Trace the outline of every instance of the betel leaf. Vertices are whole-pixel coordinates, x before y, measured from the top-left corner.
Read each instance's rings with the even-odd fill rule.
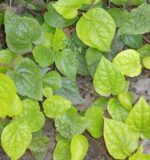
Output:
[[[60,114],[61,114],[68,110],[71,106],[71,102],[63,97],[55,95],[53,96],[52,96],[47,99],[43,102],[43,106],[45,115],[49,118],[54,118]]]
[[[17,116],[12,120],[20,123],[24,123],[27,124],[30,128],[32,132],[35,132],[40,130],[43,126],[45,122],[45,118],[43,114],[40,110],[40,107],[37,101],[29,99],[26,99],[22,101],[23,107],[23,112],[19,115]]]
[[[146,154],[143,154],[138,153],[134,154],[131,158],[130,156],[129,160],[149,160],[150,159],[150,155]]]
[[[32,139],[32,135],[30,129],[26,124],[18,123],[10,123],[10,124],[6,126],[2,132],[1,138],[2,144],[2,146],[4,150],[11,159],[14,160],[18,159],[24,154],[30,143]]]
[[[117,99],[113,98],[109,100],[107,108],[108,112],[113,119],[119,121],[125,121],[129,112],[129,111],[122,106]]]
[[[53,153],[53,160],[70,160],[71,159],[70,144],[71,144],[70,140],[63,139],[63,138],[59,136],[59,139],[57,136],[57,143],[55,149]]]
[[[150,17],[149,19],[150,11],[150,4],[143,4],[141,5],[137,8],[133,9],[129,14],[125,21],[123,21],[119,29],[119,32],[122,34],[128,34],[135,35],[142,34],[150,32]]]
[[[5,16],[4,20],[6,36],[6,41],[9,48],[9,49],[15,53],[19,54],[23,54],[31,51],[34,43],[35,46],[36,45],[42,42],[44,38],[44,35],[41,27],[37,21],[35,19],[26,17],[20,17],[9,10],[7,9],[5,12]]]
[[[61,14],[64,18],[68,19],[72,19],[76,17],[78,13],[78,9],[81,7],[82,3],[82,1],[80,0],[59,0],[54,4],[53,5],[53,6],[59,14]]]
[[[93,76],[100,60],[103,54],[104,53],[102,53],[96,49],[92,48],[88,48],[86,51],[86,52],[85,56],[88,70],[91,76]]]
[[[19,98],[17,97],[16,90],[15,86],[12,80],[7,76],[1,73],[0,74],[0,107],[1,105],[0,110],[0,116],[1,118],[5,118],[7,116],[12,116],[17,115],[22,111],[22,107],[20,103],[21,103]]]
[[[44,14],[44,19],[46,23],[50,26],[55,28],[59,28],[61,29],[70,25],[74,23],[77,19],[70,19],[72,20],[68,19],[70,20],[64,19],[52,6],[50,2],[47,7],[48,10],[49,11]]]
[[[101,51],[110,51],[110,46],[115,33],[115,24],[112,18],[109,14],[108,12],[101,8],[94,8],[83,14],[83,15],[77,23],[76,28],[77,34],[80,39],[87,45],[93,48],[95,48]]]
[[[67,38],[65,34],[62,30],[58,29],[57,28],[53,37],[52,44],[53,51],[54,50],[56,52],[60,50],[62,50],[66,47],[67,43]]]
[[[85,113],[85,117],[88,123],[88,126],[87,131],[95,138],[100,138],[101,134],[102,136],[103,126],[103,112],[101,108],[96,106],[91,106],[93,107],[88,108]]]
[[[138,76],[141,72],[140,56],[138,52],[134,50],[130,49],[126,49],[128,50],[125,50],[116,55],[116,56],[113,60],[113,64],[119,69],[122,74],[127,76],[132,77]]]
[[[50,71],[52,72],[49,72],[44,75],[42,80],[44,88],[45,87],[50,87],[54,90],[58,90],[58,89],[62,88],[62,84],[61,77],[59,73],[55,71]]]
[[[48,150],[49,144],[49,138],[46,136],[40,131],[38,132],[33,133],[32,141],[31,142],[29,146],[29,148],[33,155],[36,160],[43,160],[45,157]]]
[[[150,56],[148,57],[144,57],[143,60],[143,66],[148,69],[150,69]]]
[[[33,56],[36,62],[42,67],[46,67],[51,65],[54,61],[55,54],[54,53],[52,49],[51,48],[41,44],[42,45],[39,45],[35,46],[32,52],[33,54]]]
[[[39,70],[36,64],[31,60],[27,58],[23,58],[16,62],[15,66],[13,71],[9,71],[8,74],[14,81],[17,88],[17,91],[20,95],[29,97],[30,98],[37,100],[42,100],[42,86],[41,75]]]
[[[141,58],[148,57],[150,56],[150,44],[146,44],[144,45],[140,48],[137,50],[140,55]]]
[[[58,90],[55,92],[56,94],[64,97],[70,100],[72,103],[73,104],[75,105],[82,104],[85,102],[83,98],[81,96],[79,92],[79,89],[76,83],[71,81],[71,80],[68,79],[64,77],[62,79],[62,88]]]
[[[76,52],[75,52],[70,49],[65,49],[62,51],[57,53],[56,55],[55,62],[57,69],[69,79],[73,81],[75,81],[77,70],[77,65]]]
[[[66,139],[71,139],[74,135],[78,134],[82,134],[84,132],[88,125],[86,120],[85,118],[81,116],[76,113],[71,113],[73,112],[60,115],[55,118],[55,123],[56,129],[60,134],[60,135]]]
[[[86,137],[82,135],[74,135],[71,141],[71,160],[83,160],[86,155],[88,148],[88,141]]]
[[[121,93],[125,88],[125,79],[124,77],[119,71],[110,61],[103,57],[102,57],[98,66],[95,73],[93,82],[96,92],[104,96],[108,96],[112,93],[114,95]]]
[[[143,138],[150,138],[150,125],[149,127],[150,121],[150,107],[147,103],[143,97],[141,97],[137,103],[135,105],[129,114],[126,120],[126,124],[128,124],[133,131],[140,133],[140,136]]]
[[[137,133],[131,131],[128,126],[121,122],[109,119],[105,119],[104,130],[104,137],[106,146],[111,156],[116,159],[124,159],[131,155],[135,150],[138,146],[138,142],[139,136]]]

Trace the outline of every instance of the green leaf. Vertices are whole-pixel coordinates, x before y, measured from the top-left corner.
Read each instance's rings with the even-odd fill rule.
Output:
[[[66,78],[62,78],[62,88],[56,91],[55,93],[58,95],[62,96],[66,98],[72,102],[72,104],[77,105],[85,103],[84,99],[82,98],[79,92],[79,89],[76,83],[71,81],[72,80],[70,80]]]
[[[114,95],[121,93],[125,88],[125,79],[124,77],[114,65],[109,61],[106,58],[102,57],[98,66],[95,73],[93,83],[97,93],[104,96],[108,96],[112,93]]]
[[[61,29],[70,25],[74,23],[77,19],[73,19],[69,20],[64,19],[52,6],[50,2],[47,7],[48,10],[49,11],[44,14],[44,19],[46,23],[50,26],[55,28],[59,28]]]
[[[73,81],[75,81],[77,70],[77,65],[76,52],[74,52],[70,49],[65,49],[61,52],[58,52],[56,55],[55,63],[58,70],[69,79]]]
[[[53,5],[53,6],[59,14],[61,14],[64,18],[68,19],[72,19],[76,17],[78,13],[78,9],[81,7],[82,3],[82,1],[80,0],[75,0],[77,1],[71,0],[59,0],[54,4]]]
[[[0,53],[0,72],[4,72],[8,70],[12,62],[14,55],[12,52],[7,49],[3,50],[1,50]]]
[[[47,98],[52,96],[53,94],[53,92],[51,88],[50,87],[46,87],[44,88],[43,89],[43,95]]]
[[[16,94],[16,89],[14,84],[12,80],[7,76],[1,73],[0,74],[0,107],[1,105],[0,110],[0,116],[1,118],[5,118],[7,116],[13,116],[19,114],[21,112],[22,106],[20,105],[15,105],[18,104],[20,102],[19,99]]]
[[[43,160],[45,158],[48,148],[49,144],[49,140],[47,136],[46,137],[43,133],[39,132],[37,132],[33,134],[33,137],[31,142],[29,148],[36,160]]]
[[[66,139],[71,139],[74,135],[78,134],[82,134],[84,132],[88,125],[86,119],[84,117],[80,116],[76,113],[72,114],[73,113],[69,114],[65,114],[57,116],[55,120],[55,125],[57,130],[60,134],[60,135]]]
[[[140,136],[143,138],[150,138],[150,126],[149,128],[150,120],[150,107],[147,103],[143,97],[141,97],[137,103],[135,105],[129,114],[126,120],[126,124],[128,124],[133,131],[140,133]]]
[[[111,0],[111,2],[117,5],[124,5],[122,4],[131,5],[137,5],[142,4],[148,2],[145,0]]]
[[[91,47],[95,48],[101,51],[110,51],[110,46],[115,33],[115,24],[112,18],[109,14],[108,12],[101,8],[94,8],[83,14],[83,15],[77,23],[76,29],[78,37],[87,45]],[[106,22],[107,20],[107,24]]]
[[[125,50],[121,52],[118,54],[117,55],[113,60],[113,64],[119,69],[122,74],[127,76],[132,77],[138,76],[141,72],[140,56],[138,52],[134,50],[130,49],[126,50]]]
[[[63,97],[55,95],[53,96],[52,96],[47,99],[43,102],[43,106],[45,115],[49,118],[54,118],[60,114],[61,114],[67,111],[71,106],[71,102]]]
[[[59,137],[59,140],[57,137],[57,143],[55,149],[53,153],[53,160],[70,160],[71,158],[70,146],[71,142],[62,138],[63,137]]]
[[[40,107],[37,101],[29,99],[26,99],[22,101],[23,107],[23,112],[19,115],[15,117],[13,121],[20,122],[18,123],[23,123],[27,124],[30,128],[32,132],[35,132],[40,130],[43,126],[45,122],[45,118],[43,114],[40,110]]]
[[[142,154],[134,154],[133,156],[128,159],[131,160],[149,160],[150,159],[150,155]]]
[[[33,54],[33,56],[36,62],[42,67],[47,67],[51,65],[53,62],[54,64],[54,59],[55,55],[52,49],[51,48],[41,44],[42,45],[39,45],[35,46],[32,52]]]
[[[132,98],[133,98],[130,92],[122,92],[124,93],[120,93],[118,96],[119,101],[122,105],[122,107],[123,105],[125,109],[126,108],[129,112],[132,108]]]
[[[5,127],[2,133],[1,140],[2,142],[2,146],[4,150],[11,159],[14,160],[18,159],[24,154],[30,143],[32,139],[32,135],[30,129],[26,124],[18,123],[11,123]]]
[[[102,53],[96,49],[92,48],[88,48],[86,52],[86,55],[85,56],[88,70],[91,76],[93,76],[95,72],[99,62],[102,56]]]
[[[49,72],[43,76],[42,83],[43,81],[43,86],[45,87],[49,87],[53,89],[53,90],[57,90],[61,88],[62,88],[62,84],[61,77],[59,73],[55,71],[50,71],[52,72]]]
[[[0,122],[0,136],[1,136],[3,129],[9,124],[10,120],[6,119],[1,119]],[[1,144],[1,138],[0,140],[0,146]]]
[[[42,89],[43,91],[41,77],[40,72],[36,64],[31,60],[27,58],[23,58],[16,62],[16,63],[14,67],[14,71],[9,71],[8,74],[14,81],[17,88],[17,91],[20,95],[29,97],[30,98],[37,100],[42,100]]]
[[[150,56],[150,44],[146,44],[144,45],[140,48],[137,50],[140,55],[141,58],[148,57]]]
[[[52,43],[52,47],[55,52],[60,51],[58,50],[62,50],[66,47],[67,43],[67,38],[64,32],[58,29],[56,29],[53,39]]]
[[[139,135],[131,131],[128,126],[121,122],[115,121],[116,120],[105,119],[104,132],[104,137],[106,146],[111,156],[116,159],[124,159],[131,155],[135,150],[138,146],[138,143]]]
[[[86,137],[82,135],[74,135],[71,141],[71,160],[83,160],[86,155],[88,148],[88,141]]]
[[[129,111],[122,106],[117,99],[113,98],[109,100],[107,108],[108,112],[113,119],[119,121],[125,121],[128,115]]]
[[[100,138],[101,134],[102,136],[103,128],[103,112],[101,108],[99,107],[93,106],[89,108],[88,108],[85,113],[85,117],[88,123],[88,127],[87,129],[90,134],[95,138]]]
[[[150,69],[150,56],[148,57],[144,57],[143,60],[143,64],[145,68]]]
[[[37,21],[35,19],[26,17],[20,17],[16,15],[12,12],[10,10],[6,10],[5,12],[5,16],[4,20],[6,36],[6,41],[9,49],[15,53],[18,54],[24,54],[31,51],[34,44],[35,45],[36,45],[42,42],[44,38],[44,35],[41,27]]]
[[[121,26],[120,25],[119,32],[122,34],[128,34],[135,35],[142,34],[150,32],[150,17],[149,19],[150,11],[150,4],[143,4],[141,5],[137,8],[133,9],[129,14],[125,21],[124,20]]]
[[[141,35],[129,35],[123,34],[125,35],[121,35],[123,36],[121,37],[123,42],[129,47],[136,49],[140,48],[143,44],[143,36]]]

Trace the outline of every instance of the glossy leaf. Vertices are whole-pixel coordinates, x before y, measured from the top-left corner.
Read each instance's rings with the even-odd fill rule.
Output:
[[[138,76],[141,72],[140,56],[138,52],[134,50],[130,49],[126,50],[125,50],[121,52],[118,54],[117,55],[113,60],[113,64],[119,69],[122,74],[127,76],[132,77]]]
[[[128,126],[121,122],[115,121],[116,120],[105,119],[104,132],[104,137],[106,146],[111,156],[116,159],[124,159],[131,155],[135,150],[138,146],[138,141],[139,135],[131,131]]]
[[[105,96],[109,96],[111,93],[115,95],[121,93],[125,88],[125,80],[123,76],[115,66],[109,61],[103,57],[102,57],[99,64],[97,68],[94,76],[94,80],[93,83],[96,91],[101,95]]]
[[[101,134],[102,136],[103,128],[103,112],[101,108],[99,107],[93,106],[89,108],[88,108],[85,113],[85,118],[87,119],[88,125],[87,131],[95,138],[100,138]]]
[[[143,64],[145,68],[150,69],[150,56],[148,57],[144,57],[143,60]]]
[[[54,59],[55,55],[51,48],[48,47],[44,45],[38,45],[36,46],[35,46],[32,52],[33,54],[33,56],[36,62],[42,67],[46,67],[51,65],[54,61]]]
[[[34,43],[35,46],[36,45],[42,42],[44,38],[44,35],[41,27],[37,21],[35,19],[26,17],[20,17],[14,14],[14,13],[7,9],[5,12],[4,22],[5,26],[6,37],[6,41],[9,49],[15,53],[20,54],[24,54],[31,51]]]
[[[131,158],[130,156],[129,160],[149,160],[150,159],[150,155],[146,154],[142,154],[136,153],[138,154],[134,154]]]
[[[77,70],[77,65],[76,52],[74,52],[70,49],[65,49],[61,52],[58,52],[56,55],[55,63],[58,70],[64,75],[68,78],[73,81],[75,81]]]
[[[45,115],[49,118],[54,118],[60,114],[61,114],[68,110],[71,106],[71,102],[63,97],[55,95],[53,96],[52,96],[47,99],[43,102],[43,106]]]
[[[72,19],[76,17],[78,13],[78,9],[81,7],[82,3],[82,1],[80,0],[75,0],[77,1],[71,0],[59,0],[54,4],[53,5],[53,6],[59,14],[61,14],[64,18],[68,19]]]
[[[128,115],[129,111],[122,106],[117,99],[113,98],[109,100],[107,108],[108,112],[113,119],[119,121],[125,121]]]
[[[143,97],[141,97],[137,103],[135,105],[129,114],[126,120],[126,124],[128,124],[133,131],[140,133],[140,136],[143,138],[150,138],[150,129],[149,125],[150,121],[150,107],[147,103]]]
[[[45,118],[43,114],[40,110],[40,107],[37,101],[29,99],[26,99],[22,101],[23,107],[23,111],[20,115],[15,117],[14,120],[15,121],[20,123],[24,123],[28,125],[33,133],[34,132],[35,132],[40,130],[43,126],[45,122]]]
[[[71,139],[74,135],[78,134],[82,134],[84,132],[88,125],[86,119],[84,117],[80,116],[76,113],[72,114],[73,113],[69,114],[65,114],[57,116],[55,120],[55,125],[57,130],[60,134],[60,135],[66,139]]]
[[[59,73],[55,71],[50,71],[52,72],[49,72],[44,75],[42,80],[44,88],[45,87],[49,87],[53,89],[53,90],[57,90],[61,88],[62,87],[62,83],[60,74]]]
[[[74,135],[71,141],[71,160],[83,160],[86,155],[88,148],[88,141],[86,137],[82,135]]]
[[[101,8],[93,8],[83,15],[77,23],[76,29],[78,37],[87,45],[93,48],[95,48],[101,51],[110,51],[110,46],[115,33],[115,24],[108,12]],[[107,24],[106,22],[107,20]]]
[[[2,133],[1,139],[2,143],[2,146],[4,150],[11,159],[14,160],[18,159],[24,154],[30,143],[32,139],[32,135],[30,129],[26,124],[15,123],[11,123],[5,127]]]
[[[16,62],[15,66],[14,67],[14,71],[9,71],[8,74],[14,81],[17,88],[17,92],[21,95],[24,96],[28,96],[30,98],[37,100],[42,100],[42,84],[40,72],[36,64],[31,60],[27,58],[23,58]]]

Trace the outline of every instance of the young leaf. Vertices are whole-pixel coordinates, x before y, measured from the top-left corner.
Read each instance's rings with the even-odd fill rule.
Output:
[[[61,52],[58,52],[56,55],[55,63],[58,70],[68,78],[73,81],[75,81],[77,70],[77,65],[76,52],[74,52],[70,49],[65,49]]]
[[[150,126],[149,128],[150,120],[150,107],[147,103],[143,97],[141,97],[137,103],[135,105],[129,114],[126,120],[126,124],[128,124],[133,131],[140,133],[141,137],[144,138],[150,138]]]
[[[37,100],[42,100],[42,90],[43,90],[42,86],[41,75],[39,69],[35,63],[31,60],[27,58],[23,58],[16,62],[15,66],[14,67],[14,71],[9,71],[8,74],[14,81],[17,88],[17,92],[21,95],[24,96],[28,96],[30,98]]]
[[[144,57],[143,60],[143,64],[145,68],[150,69],[150,56],[148,57]]]
[[[118,54],[117,55],[113,60],[113,64],[119,69],[122,74],[127,76],[132,77],[138,76],[141,72],[140,56],[138,52],[134,50],[130,49],[126,50],[125,50],[121,52]]]
[[[43,106],[45,115],[49,118],[54,118],[60,114],[61,114],[68,110],[71,106],[71,102],[63,97],[55,95],[56,96],[52,96],[47,99],[43,102]]]
[[[32,52],[33,54],[33,56],[36,62],[42,67],[47,67],[51,65],[54,61],[55,54],[54,53],[52,49],[51,48],[41,44],[42,45],[39,45],[35,46]]]
[[[150,159],[150,155],[142,154],[137,154],[139,153],[135,154],[131,157],[130,156],[129,160],[149,160]]]
[[[94,48],[98,49],[98,50],[106,52],[106,51],[110,51],[110,46],[115,33],[115,24],[112,18],[109,14],[108,12],[101,8],[93,8],[83,15],[77,23],[77,24],[76,28],[78,37],[87,45]],[[107,24],[106,22],[107,20]]]
[[[67,43],[67,38],[64,32],[58,29],[56,29],[53,39],[52,43],[52,47],[55,52],[60,51],[58,50],[62,50],[66,47]]]
[[[53,153],[53,160],[70,160],[71,158],[70,146],[71,142],[62,138],[63,137],[59,137],[58,139],[57,137],[57,143],[55,149]]]
[[[118,159],[124,159],[131,155],[135,150],[138,146],[138,142],[139,136],[137,133],[131,131],[128,126],[121,122],[115,121],[116,120],[105,119],[104,130],[104,137],[106,146],[109,152],[113,158]]]
[[[150,11],[150,5],[148,4],[143,4],[141,5],[137,8],[134,9],[129,13],[128,18],[126,18],[125,22],[124,20],[119,29],[119,31],[122,35],[123,34],[128,34],[135,35],[142,34],[150,32],[150,17],[149,19]]]
[[[119,102],[117,99],[113,98],[109,100],[107,108],[110,115],[114,120],[121,121],[125,121],[129,112],[128,111],[128,110],[123,107]]]
[[[100,138],[101,134],[102,136],[103,126],[103,112],[101,108],[99,107],[93,106],[89,108],[88,108],[85,113],[85,117],[88,123],[88,127],[87,129],[90,134],[95,138]]]
[[[83,160],[86,155],[88,148],[88,141],[86,137],[82,135],[74,135],[71,141],[71,160]]]
[[[35,132],[40,130],[43,126],[45,122],[45,118],[43,114],[40,110],[40,106],[39,106],[38,102],[30,99],[26,99],[22,101],[23,107],[23,112],[19,115],[15,117],[13,121],[20,122],[18,123],[23,123],[27,124],[30,128],[32,132]]]
[[[4,22],[5,26],[6,37],[6,41],[9,48],[9,49],[15,53],[20,54],[24,54],[31,51],[34,43],[35,46],[36,45],[42,42],[44,38],[44,35],[41,27],[37,21],[35,19],[26,17],[20,17],[14,14],[14,13],[7,9],[5,12]]]
[[[32,139],[32,135],[30,129],[26,124],[18,123],[11,123],[5,127],[3,131],[1,136],[2,146],[4,150],[11,159],[14,160],[18,159],[24,154],[30,143]]]
[[[59,14],[61,14],[64,18],[68,19],[72,19],[76,17],[78,13],[78,9],[81,7],[82,3],[82,1],[80,0],[59,0],[54,4],[53,5],[53,6]]]
[[[60,135],[66,139],[71,139],[74,135],[78,134],[82,134],[84,132],[88,125],[86,119],[84,117],[80,116],[76,113],[69,113],[71,114],[67,113],[69,114],[65,114],[57,116],[55,120],[55,125],[57,130],[60,134]]]
[[[125,79],[124,77],[114,65],[109,61],[106,58],[102,57],[98,66],[95,73],[93,83],[96,90],[99,94],[104,96],[108,96],[112,93],[114,95],[118,94],[124,91],[125,87]]]
[[[53,90],[57,90],[61,88],[62,88],[62,84],[61,77],[59,73],[55,71],[50,71],[52,72],[49,72],[44,75],[42,80],[44,88],[45,87],[49,87],[53,89]]]

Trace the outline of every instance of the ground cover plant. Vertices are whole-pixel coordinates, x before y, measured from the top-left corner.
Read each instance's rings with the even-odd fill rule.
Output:
[[[109,1],[93,0],[65,0],[51,1],[12,0],[0,2],[2,7],[0,14],[1,35],[0,52],[0,131],[1,138],[0,145],[4,151],[11,160],[16,160],[21,158],[27,150],[31,152],[35,160],[44,160],[50,144],[50,138],[42,131],[47,120],[55,126],[55,138],[56,144],[49,159],[58,160],[85,160],[89,146],[89,136],[93,139],[97,140],[104,137],[105,149],[108,155],[105,159],[127,160],[150,160],[150,155],[144,153],[143,145],[143,141],[150,139],[150,105],[142,94],[137,100],[130,88],[130,79],[139,76],[144,69],[149,73],[150,65],[150,4],[145,0],[113,0]],[[79,106],[85,103],[84,97],[80,95],[79,85],[76,80],[82,76],[90,77],[94,88],[96,97],[90,106],[80,110]],[[101,160],[100,156],[97,160]]]

